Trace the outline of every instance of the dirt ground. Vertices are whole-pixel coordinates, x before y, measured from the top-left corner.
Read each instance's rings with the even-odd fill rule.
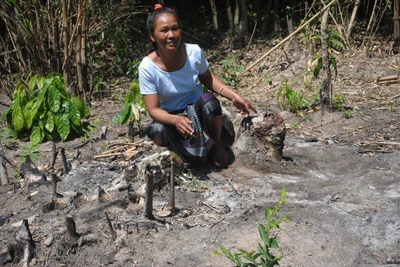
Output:
[[[55,144],[59,148],[64,147],[72,170],[67,174],[62,174],[63,166],[59,155],[53,172],[63,180],[58,183],[57,192],[64,195],[51,210],[45,209],[51,201],[51,184],[29,189],[26,182],[24,187],[15,190],[13,185],[0,187],[0,263],[6,259],[8,244],[13,243],[21,227],[21,219],[28,219],[37,250],[31,266],[234,266],[227,258],[214,255],[219,243],[234,251],[238,249],[256,250],[259,242],[257,223],[264,223],[264,209],[277,203],[282,188],[286,187],[288,200],[281,208],[280,215],[289,217],[274,234],[277,238],[283,256],[279,266],[399,266],[400,260],[400,83],[377,85],[376,78],[400,74],[400,55],[389,55],[377,50],[368,54],[355,50],[338,57],[338,77],[333,83],[333,91],[344,96],[350,117],[345,119],[344,112],[325,112],[310,110],[298,115],[281,110],[287,129],[284,151],[285,160],[280,162],[246,161],[246,155],[238,155],[228,169],[218,170],[208,166],[203,168],[186,170],[176,177],[178,185],[175,189],[177,213],[166,217],[165,208],[168,204],[168,185],[156,191],[154,197],[154,210],[157,220],[149,220],[144,217],[143,199],[136,203],[127,192],[118,190],[132,181],[125,177],[125,168],[161,150],[146,141],[137,146],[141,152],[136,159],[128,161],[124,156],[92,158],[112,148],[114,141],[125,141],[125,127],[112,123],[112,118],[121,108],[125,85],[113,82],[104,98],[93,99],[92,119],[99,119],[97,127],[88,139],[79,138]],[[278,108],[276,93],[283,79],[287,78],[295,90],[304,90],[309,96],[313,95],[320,81],[308,82],[304,75],[307,68],[307,56],[292,54],[286,56],[280,52],[265,59],[264,71],[257,67],[244,75],[238,90],[259,108],[268,103]],[[27,141],[1,141],[6,148],[5,155],[19,168],[29,145]],[[29,151],[37,166],[50,178],[48,165],[50,161],[52,144],[48,142],[41,145],[38,151]],[[74,218],[77,231],[84,241],[72,248],[65,245],[66,216]],[[241,64],[248,65],[267,50],[266,46],[260,45],[241,57],[239,50],[233,55],[241,58]],[[102,187],[111,199],[101,203],[98,198],[98,186]],[[117,234],[114,241],[106,219],[107,213]],[[108,127],[107,140],[99,139],[102,126]],[[133,190],[140,191],[141,178],[136,178]],[[232,118],[237,129],[240,118],[233,112]],[[73,156],[78,146],[80,154],[77,159]],[[8,171],[11,176],[16,172],[8,165]],[[149,118],[143,118],[143,128],[149,122]],[[271,86],[265,82],[265,78],[272,78]],[[141,140],[143,136],[137,135],[135,141]],[[217,52],[208,54],[216,58]]]

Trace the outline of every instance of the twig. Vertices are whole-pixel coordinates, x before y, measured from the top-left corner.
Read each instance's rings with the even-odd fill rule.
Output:
[[[213,228],[213,227],[222,222],[225,218],[226,217],[221,217],[223,218],[209,226],[209,229]]]
[[[203,201],[200,201],[200,203],[208,207],[214,211],[218,213],[220,213],[223,211],[220,209],[216,208],[209,204]]]
[[[104,158],[109,157],[118,156],[122,154],[120,153],[109,153],[111,154],[97,155],[93,156],[94,159],[100,158]]]
[[[107,212],[105,212],[105,214],[108,226],[109,226],[110,232],[113,240],[114,242],[117,238],[117,235],[115,231],[112,226],[112,224]]]
[[[246,48],[246,52],[248,50],[250,46],[255,32],[257,25],[257,21],[256,21],[254,26],[253,29],[252,34],[248,43],[247,47]]]
[[[113,149],[103,152],[102,155],[113,153],[117,151],[123,150],[124,149],[130,146],[131,145],[123,145],[123,146]]]

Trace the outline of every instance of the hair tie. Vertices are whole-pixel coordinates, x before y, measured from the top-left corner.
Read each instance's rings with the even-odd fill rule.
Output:
[[[154,10],[156,10],[164,7],[160,4],[155,4],[154,6]]]

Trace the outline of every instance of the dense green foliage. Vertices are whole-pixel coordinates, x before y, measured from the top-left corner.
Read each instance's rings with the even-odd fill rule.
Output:
[[[90,111],[83,101],[78,97],[71,97],[64,86],[63,77],[58,75],[45,77],[40,77],[36,74],[30,74],[27,83],[21,80],[17,84],[14,93],[13,101],[4,113],[1,120],[7,119],[8,127],[20,135],[28,134],[33,145],[41,143],[44,139],[51,140],[55,140],[59,139],[64,140],[69,136],[71,132],[82,134],[83,130],[81,119],[90,117]]]

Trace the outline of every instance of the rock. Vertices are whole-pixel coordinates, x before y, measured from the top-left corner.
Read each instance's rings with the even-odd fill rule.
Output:
[[[49,237],[45,239],[44,244],[47,248],[48,247],[52,245],[54,240],[54,237],[53,236],[49,236]]]

